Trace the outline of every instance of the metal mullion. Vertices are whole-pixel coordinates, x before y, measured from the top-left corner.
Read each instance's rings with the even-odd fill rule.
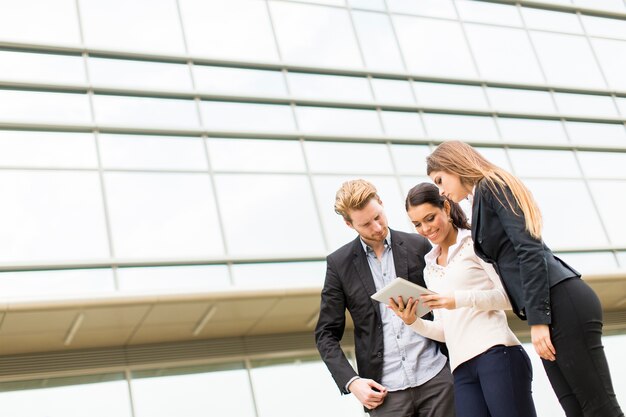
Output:
[[[135,408],[135,404],[132,386],[132,374],[130,370],[127,366],[125,366],[124,373],[127,384],[128,391],[131,411],[131,416],[134,417],[137,415]]]
[[[613,12],[605,10],[586,8],[574,5],[565,5],[546,3],[539,1],[517,0],[478,0],[484,2],[511,5],[518,4],[525,7],[560,12],[579,12],[593,16],[604,17],[608,17],[622,19],[626,19],[626,13]]]

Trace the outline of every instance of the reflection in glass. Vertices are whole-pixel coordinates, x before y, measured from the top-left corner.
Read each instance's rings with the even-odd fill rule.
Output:
[[[303,286],[308,287],[320,287],[323,285],[326,268],[326,262],[288,262],[284,263],[234,264],[232,268],[234,280],[234,284],[239,287],[253,287],[270,288],[277,287],[279,288]]]
[[[293,132],[295,127],[292,110],[288,105],[276,105],[248,103],[206,101],[201,101],[201,109],[204,125],[207,129],[216,130],[247,131],[278,132]]]
[[[332,75],[325,75],[291,72],[288,75],[290,91],[292,95],[299,98],[327,100],[360,101],[369,101],[373,98],[367,78],[361,77],[336,76]]]
[[[21,52],[5,51],[0,50],[0,80],[7,81],[17,81],[37,83],[78,84],[84,84],[86,80],[84,66],[82,57],[78,56],[65,55],[43,54]]]
[[[298,416],[309,417],[324,415],[339,415],[349,417],[363,417],[363,409],[360,403],[351,395],[344,396],[339,394],[324,363],[318,359],[312,357],[306,358],[258,361],[253,361],[250,373],[255,395],[259,417],[290,417],[294,415],[294,410],[298,410]],[[315,392],[316,397],[322,399],[313,407],[301,407],[310,401],[310,392]],[[293,381],[299,381],[296,385]]]
[[[248,139],[220,138],[214,139],[212,138],[207,141],[209,155],[213,171],[248,172],[305,172],[305,164],[300,142],[294,141]]]
[[[393,172],[389,151],[387,145],[381,144],[346,143],[305,141],[305,148],[309,167],[312,172],[343,173],[389,174]]]
[[[524,183],[529,188],[537,202],[542,213],[544,227],[543,238],[548,246],[555,250],[571,248],[592,248],[607,245],[607,239],[590,196],[583,180],[537,180],[525,179]],[[569,204],[574,200],[576,204]]]
[[[414,82],[413,84],[418,102],[421,106],[446,108],[465,109],[473,109],[484,110],[488,109],[484,91],[482,87],[476,86],[421,82]]]
[[[143,97],[126,97],[106,95],[94,95],[93,100],[96,119],[98,123],[119,126],[129,126],[149,128],[198,128],[198,123],[197,111],[193,100],[169,99],[163,99]]]
[[[406,137],[411,138],[422,138],[426,137],[419,114],[415,112],[381,111],[380,113],[386,135],[391,137],[400,138]]]
[[[29,42],[51,44],[80,45],[80,34],[75,0],[25,0],[15,1],[5,0],[0,5],[0,39],[19,42]]]
[[[353,11],[352,14],[354,25],[359,39],[365,62],[367,67],[373,69],[395,71],[403,71],[404,67],[392,25],[388,15],[387,14],[361,11]]]
[[[128,386],[123,374],[115,374],[54,378],[30,381],[7,382],[0,384],[0,408],[14,417],[35,417],[39,416],[54,417],[83,417],[87,415],[91,417],[132,417]]]
[[[505,141],[511,141],[525,143],[539,143],[544,144],[549,143],[553,144],[560,143],[567,143],[567,138],[561,121],[534,119],[525,119],[509,118],[499,117],[497,121],[502,137]]]
[[[182,64],[161,63],[144,61],[113,59],[90,57],[87,61],[89,65],[89,72],[91,83],[96,86],[153,90],[164,90],[191,91],[192,87],[189,69],[188,65]]]
[[[540,32],[531,32],[531,37],[546,76],[548,83],[556,85],[566,85],[579,87],[600,88],[606,88],[605,84],[592,52],[586,39],[581,36]]]
[[[3,237],[0,241],[0,262],[49,261],[73,260],[107,258],[109,254],[108,243],[105,225],[101,189],[98,174],[94,172],[34,171],[24,171],[2,170],[0,174],[0,195],[10,196],[0,206],[0,228],[3,232]]]
[[[477,77],[463,32],[459,23],[454,22],[395,15],[393,19],[399,41],[409,70],[416,73],[433,75],[439,77],[461,77],[472,78]],[[423,41],[428,38],[428,42]]]
[[[70,123],[87,124],[91,122],[91,117],[88,98],[86,94],[57,93],[10,90],[0,90],[0,120],[12,122],[41,123]]]
[[[308,179],[303,175],[280,176],[276,175],[265,175],[219,174],[215,176],[218,200],[220,207],[228,245],[229,254],[239,256],[264,256],[280,254],[291,255],[306,255],[323,253],[325,249]]]
[[[343,109],[333,108],[317,107],[297,106],[296,110],[299,126],[301,131],[309,133],[348,135],[376,136],[382,134],[380,123],[377,113],[373,110]]]
[[[610,240],[613,245],[620,246],[626,245],[626,222],[624,222],[624,215],[623,196],[626,195],[626,180],[590,180],[589,183],[593,197],[596,202],[599,211],[608,233]],[[578,229],[583,230],[587,231],[587,229]]]
[[[531,113],[529,114],[555,114],[556,110],[550,93],[545,91],[523,90],[508,88],[502,88],[488,87],[487,92],[491,106],[494,110],[502,112]]]
[[[122,0],[109,0],[105,2],[97,0],[79,0],[82,23],[82,30],[85,42],[90,47],[170,53],[181,54],[185,53],[176,0],[136,0],[129,2]]]
[[[207,257],[223,254],[223,247],[212,188],[208,175],[201,174],[131,173],[120,173],[110,172],[105,174],[105,180],[115,255],[121,257],[155,257],[178,258]]]
[[[101,161],[103,166],[110,169],[161,169],[184,170],[207,170],[207,162],[201,140],[200,138],[135,135],[101,134],[98,137]]]
[[[404,80],[394,80],[377,78],[373,78],[371,81],[375,96],[377,101],[385,103],[410,104],[416,104],[411,90],[411,86],[409,82]]]
[[[626,52],[626,41],[620,40],[592,39],[594,50],[609,84],[613,89],[620,90],[626,89],[626,63],[624,59]]]
[[[0,292],[4,298],[49,299],[54,297],[83,296],[106,293],[110,293],[116,290],[112,271],[108,269],[78,269],[72,270],[29,271],[25,272],[0,272]]]
[[[423,117],[429,137],[439,139],[473,140],[488,141],[498,141],[498,135],[493,118],[489,117],[456,115],[428,113],[424,113]]]
[[[202,92],[213,93],[222,93],[242,95],[275,96],[286,96],[287,92],[283,75],[281,71],[274,71],[250,69],[198,65],[194,65],[193,68],[195,84],[197,89]]]
[[[357,43],[347,10],[343,9],[303,4],[292,4],[280,1],[270,1],[269,3],[278,42],[282,57],[285,61],[316,66],[345,67],[361,67],[362,63],[359,53]]]
[[[473,24],[466,24],[465,28],[482,77],[493,80],[532,83],[544,83],[541,72],[526,33],[523,29],[495,27]]]
[[[197,265],[192,266],[150,267],[140,267],[118,268],[117,273],[119,285],[121,291],[140,291],[144,292],[157,291],[207,291],[230,287],[230,276],[226,265]]]
[[[557,178],[580,177],[581,173],[575,158],[573,152],[569,151],[540,150],[522,149],[509,149],[508,153],[515,171],[516,175],[523,177],[546,177]]]
[[[133,371],[131,383],[135,413],[135,417],[161,417],[184,416],[188,417],[221,416],[255,417],[254,407],[247,373],[242,364],[222,364],[210,366],[201,366],[190,368],[161,369],[149,371]]]
[[[7,167],[48,167],[63,168],[67,167],[80,168],[97,168],[98,165],[94,135],[86,133],[11,131],[0,130],[0,166]]]

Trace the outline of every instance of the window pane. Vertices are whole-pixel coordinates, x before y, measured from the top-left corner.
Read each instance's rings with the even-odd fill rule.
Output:
[[[537,114],[555,114],[556,110],[550,93],[543,91],[520,90],[505,88],[500,88],[488,87],[487,91],[491,105],[494,110],[505,112],[513,112]]]
[[[626,223],[624,220],[623,196],[626,195],[626,181],[622,180],[604,180],[600,181],[594,180],[590,180],[589,184],[591,188],[592,194],[610,238],[612,244],[619,246],[626,245]],[[587,233],[587,229],[577,227],[578,230],[585,230]],[[584,213],[581,209],[579,213]]]
[[[18,81],[40,83],[77,84],[83,84],[86,82],[83,59],[79,56],[27,53],[23,52],[0,51],[0,79],[8,81]]]
[[[273,105],[249,103],[222,102],[210,101],[201,101],[201,107],[203,122],[206,128],[214,130],[228,130],[257,132],[261,131],[266,132],[291,132],[295,130],[295,126],[291,107],[287,105]]]
[[[389,151],[387,145],[381,144],[345,143],[319,142],[305,141],[305,148],[310,170],[314,172],[343,173],[375,173],[380,174],[393,172]]]
[[[411,90],[411,86],[408,81],[400,80],[392,80],[375,78],[371,80],[375,96],[377,101],[385,103],[412,104],[416,104]]]
[[[619,111],[622,116],[626,116],[626,98],[619,97],[618,96],[615,100],[619,109]]]
[[[562,123],[563,122],[550,120],[527,119],[505,118],[498,118],[497,122],[499,126],[502,137],[505,141],[511,141],[525,143],[538,143],[542,144],[549,143],[553,144],[560,143],[567,143],[567,138]]]
[[[586,187],[582,180],[524,180],[524,182],[532,192],[542,212],[544,228],[543,238],[549,247],[556,250],[560,249],[581,247],[590,248],[606,245],[608,242]],[[576,204],[570,204],[574,198]]]
[[[380,13],[353,11],[352,14],[354,25],[360,41],[360,45],[365,59],[366,66],[373,69],[395,71],[403,71],[404,67],[392,25],[388,15]]]
[[[455,1],[461,19],[465,21],[471,21],[509,26],[521,26],[523,25],[516,6],[514,5],[503,5],[481,2],[462,0]]]
[[[471,58],[460,24],[456,22],[443,21],[405,16],[393,16],[394,24],[403,53],[409,70],[421,74],[428,74],[440,77],[466,77],[470,78],[477,77]],[[428,42],[423,41],[428,38]]]
[[[147,267],[120,268],[117,270],[119,286],[121,291],[165,291],[169,292],[174,291],[207,291],[226,288],[230,286],[230,279],[227,266],[222,265],[200,266]]]
[[[556,178],[563,177],[580,177],[581,173],[573,153],[570,151],[556,151],[540,150],[518,149],[509,149],[508,152],[517,175],[523,177],[552,177]]]
[[[299,98],[329,100],[358,101],[372,101],[372,95],[368,80],[363,77],[354,77],[310,74],[290,72],[288,75],[289,84],[292,95]]]
[[[0,4],[0,38],[9,41],[77,45],[81,43],[75,0],[23,0],[19,1],[3,0]]]
[[[578,151],[578,156],[583,170],[586,176],[594,178],[607,178],[626,179],[626,153],[591,152],[582,152]]]
[[[300,143],[295,141],[271,140],[220,138],[215,139],[211,138],[207,141],[210,160],[213,171],[252,172],[305,172],[305,164]]]
[[[96,118],[99,124],[119,126],[128,126],[150,128],[198,128],[198,117],[194,101],[190,100],[149,98],[145,97],[128,97],[101,95],[94,95],[93,100]]]
[[[283,176],[271,175],[222,175],[216,175],[217,198],[220,206],[230,254],[239,256],[290,255],[318,254],[324,252],[324,245],[308,179],[302,175]]]
[[[580,15],[587,34],[591,36],[609,37],[616,38],[626,39],[626,21],[619,19],[606,18],[586,15]]]
[[[312,133],[347,135],[378,136],[382,134],[379,118],[376,111],[370,110],[342,109],[329,108],[297,106],[296,111],[300,128],[303,132]]]
[[[401,174],[413,174],[421,176],[426,176],[426,158],[431,152],[430,148],[425,145],[391,145],[391,148],[393,157],[397,171]]]
[[[617,113],[612,98],[608,96],[575,94],[567,93],[553,93],[560,113],[565,115],[582,116],[613,117],[617,117]]]
[[[287,92],[283,75],[280,71],[255,70],[251,69],[207,66],[200,65],[193,65],[196,86],[199,91],[211,93],[222,93],[244,95],[273,96],[286,96]]]
[[[611,252],[598,252],[596,253],[557,253],[556,255],[584,275],[589,274],[596,274],[604,272],[615,272],[617,265],[615,257]]]
[[[390,11],[400,13],[416,14],[419,15],[455,19],[457,18],[453,2],[450,0],[422,0],[418,1],[410,0],[388,0],[386,1]]]
[[[42,171],[36,172],[0,170],[0,194],[10,196],[0,207],[0,228],[3,232],[4,237],[0,242],[0,262],[71,260],[106,258],[109,256],[100,183],[97,173],[52,171]]]
[[[426,137],[419,114],[415,112],[382,111],[380,114],[383,122],[386,136],[397,138],[407,137],[408,138],[422,138]]]
[[[265,2],[254,0],[209,1],[199,0],[180,0],[180,8],[184,23],[188,47],[191,54],[212,57],[221,57],[235,59],[276,61],[278,57],[269,16]]]
[[[169,258],[184,257],[205,257],[223,254],[222,240],[209,176],[201,174],[106,173],[105,178],[115,255],[121,257],[165,257]]]
[[[343,67],[361,67],[362,63],[354,33],[347,10],[313,5],[297,4],[292,4],[284,2],[270,1],[269,3],[272,14],[274,26],[283,59],[289,62],[318,66]]]
[[[115,287],[112,270],[108,269],[90,269],[88,270],[67,270],[45,271],[13,272],[6,272],[0,273],[0,292],[5,298],[49,299],[55,297],[84,296],[114,292]]]
[[[622,90],[626,89],[626,63],[624,59],[626,55],[626,41],[616,40],[592,39],[593,46],[609,84],[613,89]]]
[[[276,287],[281,288],[299,286],[322,286],[324,281],[326,266],[325,262],[290,262],[286,263],[239,264],[232,266],[235,286],[270,288]]]
[[[510,164],[509,159],[505,150],[500,148],[491,148],[477,147],[476,150],[491,162],[497,166],[502,168],[510,172],[513,170]]]
[[[376,10],[381,11],[385,11],[385,5],[384,0],[348,0],[348,2],[352,8],[360,8]]]
[[[96,86],[112,87],[136,89],[191,91],[192,87],[188,65],[181,64],[159,63],[154,62],[99,58],[90,57],[88,60],[91,83]]]
[[[626,7],[622,1],[618,0],[572,0],[575,5],[592,9],[610,11],[622,13],[626,13]]]
[[[122,0],[109,0],[105,2],[97,0],[80,0],[80,10],[83,24],[82,29],[86,44],[92,47],[158,52],[183,54],[185,51],[176,2],[175,0],[136,0],[129,2]]]
[[[347,226],[341,216],[335,213],[334,208],[335,195],[337,191],[345,181],[361,178],[371,182],[375,186],[384,205],[389,227],[398,230],[410,232],[414,230],[410,223],[404,207],[404,196],[396,178],[362,175],[343,176],[314,176],[313,181],[325,232],[330,245],[329,250],[334,250],[356,238],[356,232]]]
[[[443,139],[494,141],[498,141],[498,135],[493,118],[489,117],[452,115],[442,114],[425,113],[423,116],[428,135],[432,138]]]
[[[242,366],[217,365],[200,367],[194,369],[188,368],[135,372],[131,381],[133,396],[133,403],[136,417],[168,417],[175,416],[197,417],[206,416],[209,409],[211,415],[221,416],[254,417],[255,413],[247,372]]]
[[[597,145],[601,144],[621,147],[626,146],[626,131],[623,124],[607,124],[580,122],[565,122],[565,126],[571,141],[576,144]]]
[[[87,414],[91,417],[131,417],[131,408],[128,385],[124,378],[123,374],[110,374],[108,375],[44,379],[36,381],[24,381],[4,383],[0,387],[0,407],[4,410],[10,410],[11,417],[34,417],[38,416],[55,417],[83,417]]]
[[[423,106],[462,109],[475,109],[484,110],[488,109],[484,91],[482,87],[450,84],[419,82],[413,82],[415,93],[419,104]]]
[[[581,36],[559,34],[540,32],[531,32],[531,37],[549,83],[557,85],[566,85],[579,87],[600,88],[606,87],[592,52],[586,39]]]
[[[114,169],[162,169],[195,170],[207,170],[207,162],[203,145],[200,138],[132,135],[100,134],[98,139],[102,164],[105,168]]]
[[[466,24],[465,28],[483,78],[494,80],[533,83],[544,83],[543,78],[525,30],[519,29],[484,26],[485,25]]]
[[[61,168],[65,167],[84,168],[97,168],[98,164],[96,153],[96,148],[93,134],[81,133],[34,132],[20,131],[0,131],[0,166],[9,167],[48,167]]]
[[[577,15],[573,13],[562,12],[558,12],[527,7],[522,7],[521,9],[523,17],[527,27],[530,29],[534,29],[556,31],[576,33],[582,33],[583,31]]]
[[[339,395],[327,369],[323,362],[317,359],[305,359],[253,362],[250,372],[255,394],[256,402],[260,417],[293,417],[293,410],[298,410],[298,415],[304,417],[314,417],[322,415],[337,415],[349,417],[363,417],[363,409],[359,402],[354,397],[349,395],[345,396]],[[302,407],[310,398],[310,392],[315,392],[318,400],[315,407]],[[300,383],[294,384],[294,380]]]
[[[55,93],[9,90],[0,90],[0,118],[4,121],[12,122],[53,123],[68,123],[89,124],[91,121],[91,117],[88,98],[86,94],[77,94]]]

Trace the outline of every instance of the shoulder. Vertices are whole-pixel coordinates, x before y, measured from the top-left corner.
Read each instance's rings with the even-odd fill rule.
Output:
[[[426,252],[430,251],[432,247],[430,243],[427,239],[420,235],[416,233],[409,233],[395,230],[391,230],[392,238],[392,242],[402,242],[410,248]]]

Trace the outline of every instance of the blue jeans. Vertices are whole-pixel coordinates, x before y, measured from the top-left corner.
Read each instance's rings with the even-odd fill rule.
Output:
[[[532,396],[532,370],[529,358],[522,346],[509,346],[497,345],[458,366],[454,371],[455,404],[457,412],[457,417],[537,417]]]

